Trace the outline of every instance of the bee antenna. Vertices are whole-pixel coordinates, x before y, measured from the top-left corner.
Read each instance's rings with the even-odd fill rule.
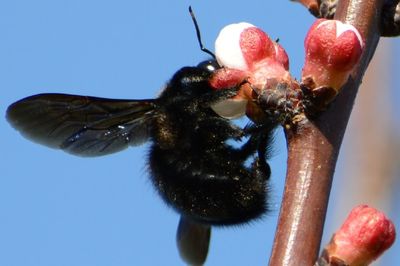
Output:
[[[195,27],[197,37],[200,48],[202,51],[212,56],[214,60],[216,58],[215,54],[203,46],[203,44],[201,38],[200,30],[194,13],[191,6],[189,6],[189,12],[190,14]]]

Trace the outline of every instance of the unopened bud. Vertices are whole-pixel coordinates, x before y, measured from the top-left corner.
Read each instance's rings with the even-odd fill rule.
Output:
[[[386,250],[392,245],[395,239],[395,228],[393,222],[386,217],[383,213],[366,205],[361,205],[353,209],[342,226],[334,235],[332,239],[324,251],[325,255],[324,256],[326,261],[341,261],[345,265],[357,266],[362,265],[368,265],[379,257]]]
[[[246,113],[246,104],[240,103],[239,100],[251,100],[264,90],[275,89],[269,87],[270,81],[274,79],[274,84],[281,82],[291,82],[291,77],[288,71],[289,65],[289,59],[284,49],[277,43],[273,41],[265,32],[249,23],[242,22],[237,24],[231,24],[223,28],[217,38],[215,45],[215,52],[218,63],[224,68],[216,70],[210,80],[210,85],[216,89],[222,89],[231,88],[235,86],[241,86],[241,89],[233,101],[230,99],[217,104],[213,109],[220,115],[229,118],[241,116]],[[257,90],[257,93],[252,93]],[[257,108],[253,106],[252,109]]]
[[[305,39],[305,63],[302,72],[302,82],[312,90],[317,90],[320,88],[329,88],[333,90],[332,95],[336,95],[347,80],[351,72],[358,62],[361,56],[364,46],[362,37],[356,28],[349,24],[345,24],[336,20],[318,19],[311,27]]]

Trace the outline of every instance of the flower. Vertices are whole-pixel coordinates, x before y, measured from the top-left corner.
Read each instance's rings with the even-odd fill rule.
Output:
[[[210,81],[210,85],[216,89],[224,89],[233,87],[241,84],[241,89],[236,97],[218,103],[211,107],[220,115],[227,118],[234,118],[251,113],[261,113],[254,110],[248,109],[259,108],[253,104],[248,104],[248,100],[252,100],[259,94],[265,90],[272,89],[272,84],[277,85],[277,80],[280,82],[291,82],[291,77],[288,71],[289,67],[289,60],[287,54],[280,44],[274,41],[263,31],[259,28],[249,23],[243,22],[235,24],[231,24],[223,28],[216,39],[215,46],[215,52],[217,61],[223,68],[215,71]]]
[[[361,205],[353,209],[341,227],[335,234],[325,250],[329,261],[334,261],[338,259],[342,261],[347,265],[367,265],[377,258],[394,243],[396,234],[393,222],[386,217],[383,213],[366,205]]]
[[[337,20],[318,19],[311,27],[305,39],[305,63],[302,72],[302,82],[313,90],[317,90],[322,87],[334,89],[334,95],[336,95],[347,80],[351,72],[358,62],[363,51],[364,45],[362,37],[356,28],[352,25],[343,23]]]

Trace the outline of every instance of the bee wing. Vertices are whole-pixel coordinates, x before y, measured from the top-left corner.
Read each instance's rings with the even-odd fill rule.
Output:
[[[131,145],[139,145],[148,139],[150,127],[156,104],[154,100],[121,100],[84,96],[61,94],[39,94],[25,98],[10,105],[7,110],[7,119],[12,126],[28,139],[52,148],[58,148],[75,155],[84,156],[99,156],[117,152]]]
[[[179,225],[178,224],[176,239],[179,252],[181,257],[184,261],[190,265],[203,265],[207,257],[208,253],[209,246],[211,234],[211,225],[201,224],[196,222],[182,215],[180,218]]]

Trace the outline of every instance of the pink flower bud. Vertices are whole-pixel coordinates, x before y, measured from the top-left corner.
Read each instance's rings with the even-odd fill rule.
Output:
[[[348,265],[367,265],[377,258],[394,243],[396,233],[394,224],[382,213],[377,210],[366,205],[361,205],[353,209],[340,229],[335,233],[330,243],[325,249],[326,257],[327,255],[329,261],[337,261],[338,259]]]
[[[334,89],[337,93],[347,80],[352,70],[359,60],[363,50],[363,40],[359,32],[354,26],[335,20],[318,19],[311,27],[305,39],[305,47],[306,53],[305,64],[302,71],[302,81],[311,79],[316,88],[321,87],[329,87]]]
[[[228,118],[241,116],[246,113],[246,102],[257,96],[252,90],[260,91],[269,89],[270,79],[278,81],[287,82],[291,82],[291,77],[288,71],[289,65],[288,57],[284,49],[277,43],[271,40],[269,36],[260,29],[248,23],[243,22],[236,24],[231,24],[223,28],[217,38],[215,45],[215,52],[218,63],[225,68],[215,71],[210,81],[210,85],[216,89],[223,89],[237,86],[245,80],[247,81],[247,86],[242,85],[241,90],[234,99],[235,101],[230,100],[220,103],[212,109],[221,115]],[[229,104],[235,108],[233,112],[222,110],[231,108]],[[243,101],[239,104],[238,99]],[[245,104],[242,103],[245,99]]]

